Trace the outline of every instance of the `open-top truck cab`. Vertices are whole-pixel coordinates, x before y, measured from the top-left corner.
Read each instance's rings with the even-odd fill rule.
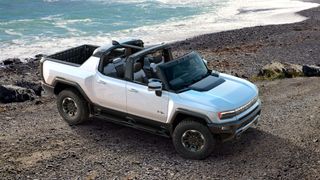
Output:
[[[254,123],[258,121],[261,110],[257,86],[245,80],[229,75],[207,69],[206,63],[197,52],[191,52],[181,57],[174,59],[172,55],[170,46],[163,44],[145,47],[141,40],[132,40],[121,43],[114,41],[109,45],[100,47],[85,45],[45,57],[41,61],[41,67],[43,79],[43,86],[46,91],[57,95],[57,105],[60,115],[71,125],[78,124],[88,119],[89,115],[102,117],[107,120],[167,137],[171,137],[177,152],[185,158],[202,159],[211,154],[217,139],[227,140],[240,135]],[[87,52],[82,54],[92,53],[91,57],[86,56],[87,60],[83,61],[83,57],[74,51],[80,52],[80,47]],[[80,62],[75,61],[77,56]]]

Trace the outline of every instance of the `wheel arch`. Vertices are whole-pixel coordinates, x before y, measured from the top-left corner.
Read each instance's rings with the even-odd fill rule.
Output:
[[[92,104],[91,100],[88,97],[79,84],[75,82],[60,78],[56,78],[53,83],[54,90],[53,91],[55,95],[57,95],[62,91],[66,89],[73,89],[79,93],[88,103]]]
[[[194,119],[194,120],[199,122],[205,125],[206,125],[211,122],[210,121],[208,117],[202,114],[183,109],[178,109],[173,116],[171,123],[172,127],[172,132],[173,132],[176,126],[182,121],[188,118],[190,119]]]

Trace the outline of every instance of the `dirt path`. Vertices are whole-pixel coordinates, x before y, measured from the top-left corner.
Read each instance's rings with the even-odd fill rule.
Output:
[[[261,91],[263,103],[263,110],[261,122],[257,127],[248,130],[240,140],[226,143],[219,145],[211,156],[203,161],[196,161],[184,160],[176,153],[170,140],[132,129],[112,124],[102,120],[94,119],[83,125],[74,127],[68,126],[60,117],[57,112],[54,99],[43,99],[43,104],[35,105],[31,102],[7,105],[0,105],[0,179],[34,178],[49,179],[55,178],[60,179],[135,179],[166,179],[170,178],[179,179],[212,179],[216,178],[235,179],[279,178],[290,179],[320,179],[320,171],[320,78],[298,78],[258,83]]]

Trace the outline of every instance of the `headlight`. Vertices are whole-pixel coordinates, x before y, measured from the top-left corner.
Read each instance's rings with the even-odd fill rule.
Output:
[[[228,111],[220,112],[218,114],[219,119],[224,120],[222,119],[227,119],[231,118],[240,114],[248,109],[256,103],[258,99],[258,96],[255,97],[255,98],[250,101],[246,104],[236,109]]]

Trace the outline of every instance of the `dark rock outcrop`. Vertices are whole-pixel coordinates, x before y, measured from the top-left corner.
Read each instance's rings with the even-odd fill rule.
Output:
[[[20,80],[16,82],[15,85],[18,86],[23,87],[28,89],[32,89],[35,93],[37,96],[41,96],[41,93],[43,89],[42,88],[41,83],[37,83],[25,81],[24,80],[20,81]]]
[[[320,76],[320,66],[308,65],[304,65],[303,68],[303,73],[306,74],[304,75],[309,77],[314,76]]]
[[[4,61],[3,59],[2,64],[6,66],[8,65],[17,64],[21,64],[22,63],[20,59],[16,58],[10,58],[5,60]]]
[[[35,92],[31,89],[24,88],[22,87],[9,85],[5,86],[0,85],[0,102],[2,103],[21,102],[27,101],[29,100],[33,100],[37,97],[36,96]]]
[[[12,100],[16,98],[16,92],[14,90],[6,88],[6,87],[0,85],[0,102],[3,103],[8,103],[14,101]]]

